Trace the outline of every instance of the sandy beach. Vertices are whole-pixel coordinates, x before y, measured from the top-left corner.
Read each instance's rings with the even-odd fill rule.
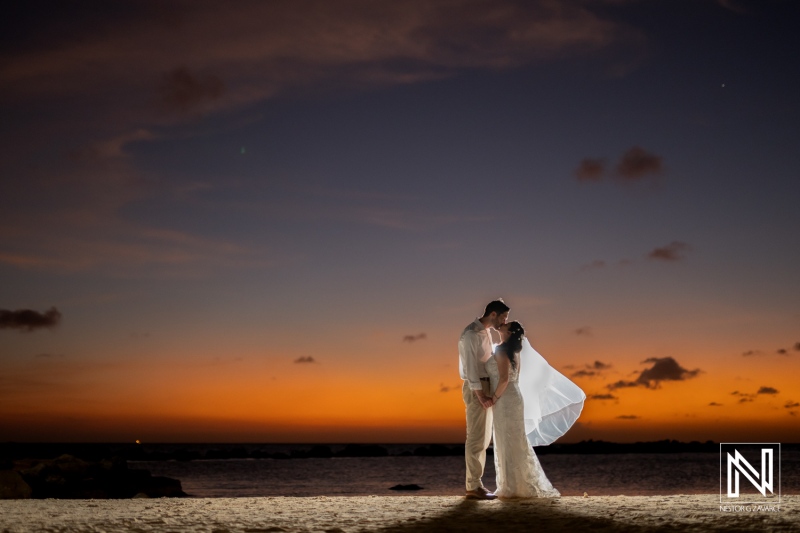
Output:
[[[216,498],[105,500],[0,500],[0,532],[99,532],[282,532],[351,532],[374,531],[403,532],[441,531],[484,532],[496,530],[549,532],[586,530],[612,532],[655,531],[800,531],[800,496],[783,496],[779,512],[720,512],[718,495],[629,496],[563,497],[559,499],[510,502],[498,501],[468,501],[461,497],[446,496],[338,497],[310,497]]]

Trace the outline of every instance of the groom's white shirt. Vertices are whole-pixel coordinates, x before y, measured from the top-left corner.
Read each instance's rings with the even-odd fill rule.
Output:
[[[459,370],[461,379],[469,382],[470,389],[475,390],[482,390],[480,378],[487,378],[488,374],[485,368],[485,364],[480,361],[484,354],[492,353],[492,343],[488,331],[483,325],[477,317],[474,322],[467,326],[462,333],[459,342]]]

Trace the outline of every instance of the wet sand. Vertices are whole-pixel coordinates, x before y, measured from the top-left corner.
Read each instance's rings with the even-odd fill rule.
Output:
[[[597,531],[606,532],[710,531],[775,532],[800,531],[800,496],[783,496],[779,512],[721,512],[718,495],[667,496],[597,496],[519,501],[470,501],[455,496],[414,496],[213,498],[106,500],[0,500],[0,532],[90,532],[275,532],[361,532],[365,531],[408,532],[458,531],[463,532],[520,531],[553,532]]]

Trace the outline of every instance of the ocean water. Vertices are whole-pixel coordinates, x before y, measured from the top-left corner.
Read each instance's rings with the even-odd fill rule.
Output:
[[[288,459],[210,459],[186,461],[129,461],[130,468],[143,468],[155,475],[172,477],[181,480],[184,491],[195,497],[320,496],[349,495],[462,495],[464,491],[465,466],[463,456],[426,457],[390,455],[386,457],[347,457]],[[718,494],[720,489],[720,459],[718,453],[629,453],[625,454],[543,454],[539,459],[547,476],[562,495],[637,495]],[[781,453],[781,489],[783,494],[800,494],[800,451],[791,450]],[[483,483],[490,489],[494,488],[494,459],[489,455]],[[423,490],[411,491],[394,491],[389,488],[399,484],[417,484]]]

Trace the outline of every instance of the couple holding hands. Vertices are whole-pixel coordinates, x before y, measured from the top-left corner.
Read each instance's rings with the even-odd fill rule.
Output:
[[[548,364],[544,358],[533,349],[525,336],[525,330],[518,321],[508,322],[510,308],[500,299],[488,303],[482,317],[476,319],[463,330],[459,342],[459,369],[463,384],[462,392],[466,410],[467,437],[465,447],[467,499],[556,497],[561,496],[545,475],[531,446],[550,444],[565,433],[580,415],[586,396],[580,388]],[[496,474],[496,492],[490,493],[482,484],[487,449],[492,439]]]

